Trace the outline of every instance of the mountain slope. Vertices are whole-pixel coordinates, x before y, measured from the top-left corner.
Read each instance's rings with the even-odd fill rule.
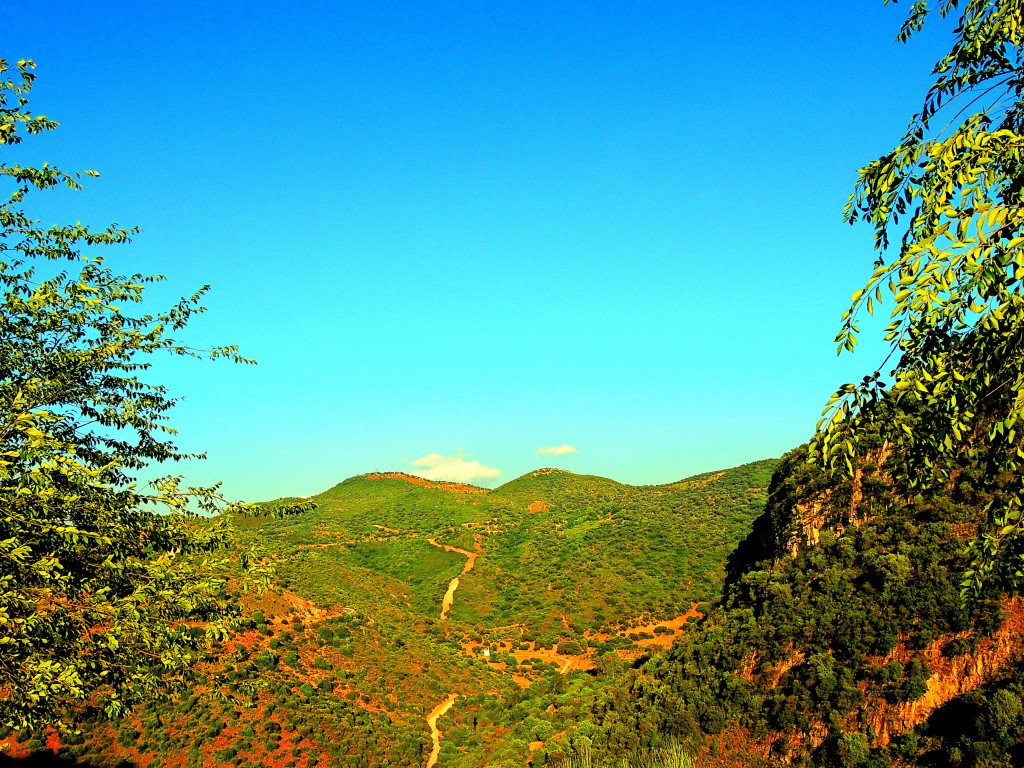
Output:
[[[603,724],[599,742],[614,754],[656,741],[655,734],[669,734],[712,745],[703,756],[708,765],[787,763],[818,766],[917,765],[1020,765],[1024,719],[1020,687],[1024,605],[996,581],[982,600],[964,607],[959,600],[960,579],[969,562],[967,543],[985,521],[985,499],[974,492],[975,478],[968,466],[947,491],[923,499],[893,486],[887,475],[887,458],[880,453],[850,480],[835,483],[807,464],[805,448],[785,456],[772,480],[767,509],[731,557],[724,597],[693,632],[687,633],[667,655],[634,672],[626,689],[599,702],[592,715]],[[998,692],[1002,703],[998,716],[978,705],[982,689]],[[971,712],[973,720],[956,734],[945,726],[957,711]]]
[[[431,709],[457,695],[440,722],[439,767],[544,765],[573,747],[566,737],[598,691],[620,680],[633,663],[667,646],[686,629],[693,605],[717,596],[725,575],[725,559],[764,504],[774,461],[765,461],[665,485],[638,487],[549,469],[531,473],[492,491],[457,484],[435,483],[394,472],[353,477],[313,497],[317,509],[285,518],[243,520],[244,535],[278,561],[278,587],[262,596],[239,595],[242,612],[238,633],[219,656],[202,664],[203,682],[180,701],[149,704],[127,723],[109,724],[87,715],[83,736],[66,739],[61,754],[100,766],[116,765],[122,758],[146,766],[240,765],[405,766],[425,764],[433,745],[426,719]]]
[[[604,479],[553,470],[539,470],[489,492],[467,486],[424,484],[408,476],[384,475],[354,477],[313,498],[319,509],[306,515],[265,523],[258,532],[264,542],[285,561],[281,576],[303,594],[320,601],[341,600],[323,575],[344,568],[374,579],[386,579],[402,608],[427,617],[434,615],[451,579],[459,575],[465,559],[430,542],[478,554],[472,577],[462,581],[449,618],[467,624],[526,624],[546,642],[555,642],[565,629],[563,615],[571,615],[578,631],[604,632],[647,616],[668,619],[686,612],[693,603],[711,598],[724,575],[723,559],[762,505],[773,462],[760,462],[716,474],[664,486],[632,487]]]

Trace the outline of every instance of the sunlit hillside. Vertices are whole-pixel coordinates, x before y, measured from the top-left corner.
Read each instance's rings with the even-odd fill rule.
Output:
[[[239,594],[244,619],[222,653],[204,665],[204,684],[181,700],[148,706],[118,727],[89,720],[80,736],[65,737],[58,754],[100,767],[124,761],[147,766],[236,765],[408,766],[427,764],[432,749],[431,710],[457,696],[440,717],[439,766],[545,765],[572,751],[563,738],[598,689],[619,680],[631,665],[669,646],[720,590],[726,558],[764,505],[774,461],[763,461],[660,486],[629,486],[602,478],[543,468],[491,490],[391,473],[357,476],[311,498],[317,509],[280,519],[254,518],[240,521],[245,537],[261,546],[277,563],[277,589],[262,595]],[[41,733],[29,744],[15,746],[15,755],[39,750],[47,737]]]

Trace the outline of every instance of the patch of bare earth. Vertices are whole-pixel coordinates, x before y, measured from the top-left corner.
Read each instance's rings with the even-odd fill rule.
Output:
[[[691,619],[704,617],[702,613],[697,610],[698,603],[693,603],[689,611],[672,619],[656,621],[631,627],[627,629],[618,629],[617,634],[630,640],[633,644],[634,649],[617,649],[617,653],[620,657],[628,659],[636,658],[653,649],[667,649],[671,647],[675,640],[685,632],[687,624]],[[595,634],[595,639],[606,640],[611,636],[607,634]],[[637,635],[652,635],[652,637],[641,637]]]
[[[262,610],[267,618],[267,623],[273,625],[284,623],[292,623],[297,620],[307,623],[321,620],[336,615],[342,611],[329,611],[310,601],[284,589],[280,594],[275,592],[265,592],[261,594],[251,593],[244,593],[239,601],[245,612],[249,614],[256,609]]]
[[[473,552],[449,545],[441,544],[434,538],[429,538],[427,542],[436,547],[449,551],[461,554],[466,556],[467,560],[459,576],[469,573],[475,565],[479,552]],[[453,604],[455,592],[459,586],[460,580],[458,576],[450,582],[442,603],[442,611],[440,617],[441,620],[446,620],[450,609]],[[479,548],[479,541],[475,539],[475,548]]]
[[[467,484],[444,481],[434,481],[401,472],[368,473],[365,478],[371,480],[379,480],[394,479],[425,487],[439,489],[457,493],[487,493],[486,489]]]

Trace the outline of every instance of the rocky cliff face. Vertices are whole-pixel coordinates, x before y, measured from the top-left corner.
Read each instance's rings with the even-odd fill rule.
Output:
[[[996,632],[980,641],[977,648],[970,652],[950,658],[942,651],[957,635],[943,637],[933,642],[921,652],[932,673],[926,682],[927,690],[920,698],[894,706],[884,701],[872,702],[867,711],[867,721],[876,735],[875,744],[888,744],[893,737],[907,732],[925,722],[933,712],[957,697],[975,690],[990,680],[1002,674],[1024,656],[1024,601],[1018,596],[1005,601],[1007,617]],[[910,655],[902,643],[882,662],[908,660]]]
[[[926,724],[937,711],[958,699],[1006,677],[1024,657],[1024,600],[1015,597],[1004,601],[1006,617],[997,630],[983,640],[970,652],[949,657],[946,651],[949,642],[966,633],[944,635],[919,652],[908,649],[902,641],[887,656],[872,660],[880,666],[894,661],[907,662],[913,657],[924,658],[932,671],[923,695],[913,701],[894,703],[878,697],[869,697],[858,711],[851,713],[841,728],[849,733],[866,733],[865,746],[873,749],[884,748],[898,738]],[[834,762],[835,752],[829,753],[825,746],[836,733],[835,727],[823,722],[812,722],[797,730],[773,730],[757,737],[746,728],[734,724],[706,742],[706,748],[698,752],[696,763],[699,768],[760,768],[787,765],[847,765]],[[782,676],[792,667],[805,662],[802,651],[794,650],[791,657],[771,667],[761,682],[770,687],[778,685]],[[893,763],[904,766],[945,764],[939,754],[934,752],[921,763],[910,755]],[[755,658],[740,672],[748,682],[754,682],[751,672]]]
[[[807,463],[806,450],[800,448],[789,455],[773,478],[766,509],[771,522],[771,556],[777,558],[786,555],[794,557],[805,547],[818,545],[823,531],[833,531],[840,535],[848,526],[859,526],[870,520],[879,496],[891,498],[892,494],[883,468],[891,453],[887,445],[874,450],[858,465],[851,478],[831,478]]]
[[[919,509],[912,501],[895,496],[884,468],[890,452],[883,445],[864,461],[852,477],[836,482],[808,464],[804,448],[785,456],[772,479],[766,510],[730,560],[726,595],[751,571],[768,573],[820,546],[827,532],[832,543],[845,537],[862,541],[864,537],[853,537],[850,530],[868,525],[867,539],[878,536],[879,525],[869,525],[877,517],[880,523],[895,512],[906,518],[906,536],[914,536],[917,524],[948,523],[941,549],[954,553],[979,530],[978,509],[963,504],[954,489],[945,498]],[[921,694],[907,701],[880,694],[871,672],[860,684],[864,703],[830,726],[815,720],[792,732],[775,730],[747,745],[751,753],[786,764],[792,757],[818,749],[839,731],[864,734],[867,747],[883,747],[925,723],[937,710],[1001,677],[1024,658],[1024,601],[1019,597],[1002,598],[1003,621],[985,631],[948,631],[936,626],[929,641],[922,648],[919,636],[912,644],[902,634],[889,654],[868,658],[865,665],[879,671],[893,663],[926,665],[928,671]],[[745,680],[764,691],[775,691],[789,671],[808,662],[799,637],[794,636],[785,644],[789,651],[784,659],[755,673],[758,651],[747,657],[739,672]],[[873,583],[862,570],[867,562],[856,559],[846,578],[864,580],[865,590],[889,590],[888,582]],[[897,543],[874,554],[875,562],[898,563],[900,549]],[[917,595],[914,580],[904,586],[906,606],[934,599]],[[967,560],[944,562],[956,580]],[[904,560],[899,568],[930,568],[928,563]],[[956,608],[956,595],[948,595],[951,614]],[[742,605],[744,588],[735,591]],[[950,651],[960,641],[963,652]],[[818,621],[818,615],[808,615],[806,621]]]
[[[727,565],[728,577],[726,587],[758,562],[796,556],[802,549],[819,544],[822,532],[830,530],[841,532],[852,521],[865,519],[862,508],[865,472],[860,468],[853,479],[837,480],[831,479],[807,462],[807,449],[802,446],[784,456],[772,477],[764,513],[754,522],[751,532],[732,554]]]

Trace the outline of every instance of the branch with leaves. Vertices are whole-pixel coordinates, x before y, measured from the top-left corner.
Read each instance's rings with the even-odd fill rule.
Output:
[[[854,293],[836,339],[839,352],[855,350],[862,318],[891,303],[890,321],[883,334],[890,348],[883,362],[859,382],[843,385],[829,401],[812,444],[811,458],[834,472],[849,473],[867,454],[859,436],[876,429],[892,444],[892,479],[911,494],[925,494],[951,486],[964,466],[983,467],[992,525],[973,542],[974,566],[964,575],[964,596],[977,595],[991,578],[1010,585],[1024,583],[1024,365],[1024,60],[1024,3],[1001,0],[945,0],[931,7],[925,2],[914,3],[898,39],[908,41],[933,13],[945,16],[962,9],[951,51],[933,67],[934,83],[896,148],[863,168],[844,213],[848,222],[868,221],[874,229],[877,260],[865,287]],[[891,410],[878,408],[883,400],[916,414],[913,420],[887,420]]]
[[[167,694],[187,683],[199,659],[228,636],[238,608],[228,597],[228,580],[242,577],[247,586],[267,584],[271,563],[261,553],[238,548],[231,521],[234,515],[297,513],[309,504],[274,509],[228,502],[217,487],[184,488],[180,477],[169,476],[139,488],[134,472],[163,461],[197,458],[176,448],[168,416],[176,401],[162,385],[144,379],[157,353],[249,363],[234,346],[198,349],[175,337],[202,308],[205,286],[161,313],[131,311],[144,303],[144,288],[162,276],[120,275],[106,267],[97,249],[127,243],[140,230],[113,225],[96,231],[82,224],[44,226],[23,208],[31,195],[60,186],[78,190],[96,172],[67,173],[47,164],[37,168],[3,164],[0,174],[13,188],[0,205],[0,724],[17,728],[68,725],[75,708],[87,701],[110,716],[119,716],[137,701]],[[35,68],[29,60],[10,66],[0,59],[0,144],[13,149],[26,137],[55,129],[57,122],[26,110]]]

